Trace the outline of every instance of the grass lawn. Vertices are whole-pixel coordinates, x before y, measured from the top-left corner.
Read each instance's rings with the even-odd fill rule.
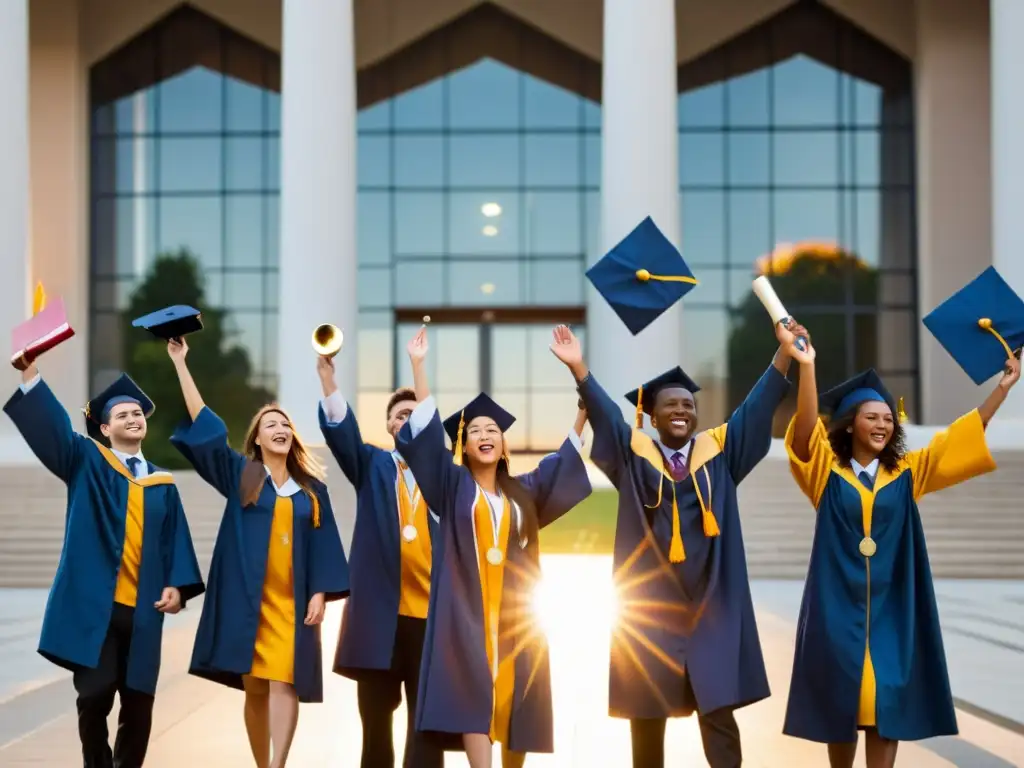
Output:
[[[583,502],[550,526],[544,528],[540,535],[541,552],[545,554],[611,554],[613,550],[617,504],[617,493],[612,490],[595,491]]]

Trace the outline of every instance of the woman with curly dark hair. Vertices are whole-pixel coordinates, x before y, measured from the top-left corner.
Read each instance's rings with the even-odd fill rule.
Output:
[[[818,397],[812,348],[809,361],[801,363],[797,412],[787,431],[786,444],[793,475],[818,512],[813,544],[798,624],[795,655],[784,733],[827,744],[832,768],[852,768],[860,729],[866,731],[867,768],[892,768],[899,742],[958,733],[956,724],[918,500],[923,496],[996,469],[986,443],[985,428],[1020,375],[1020,362],[1011,358],[996,388],[982,404],[939,432],[923,450],[906,451],[896,402],[873,369],[864,372]],[[832,417],[827,429],[818,416],[819,406]]]

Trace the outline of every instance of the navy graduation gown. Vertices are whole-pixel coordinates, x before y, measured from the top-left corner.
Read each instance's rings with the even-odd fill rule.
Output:
[[[242,690],[242,676],[250,672],[258,627],[272,522],[277,493],[270,481],[263,484],[257,503],[242,508],[240,496],[240,481],[247,459],[228,446],[226,425],[206,406],[191,424],[180,427],[170,439],[206,482],[215,488],[227,501],[211,561],[207,591],[197,632],[189,673]],[[348,596],[348,566],[325,484],[314,480],[314,489],[320,508],[320,527],[312,527],[312,502],[304,492],[293,495],[292,553],[296,620],[294,654],[294,686],[300,702],[322,702],[323,684],[320,626],[306,626],[302,620],[312,595],[322,592],[328,602]]]
[[[785,734],[826,744],[856,740],[862,684],[869,677],[867,689],[876,691],[864,704],[874,713],[875,725],[883,738],[905,741],[958,733],[923,527],[917,501],[926,494],[996,469],[987,447],[981,417],[975,409],[935,436],[927,448],[906,454],[894,472],[880,467],[872,490],[865,488],[850,468],[838,464],[820,419],[810,440],[809,461],[801,461],[792,451],[793,422],[787,434],[786,444],[794,477],[816,509],[815,533],[799,618],[792,678],[784,729]],[[862,556],[858,545],[867,534],[877,543],[872,557]],[[870,653],[872,670],[866,669],[865,650]]]
[[[590,457],[620,492],[614,549],[614,574],[620,607],[619,620],[611,641],[609,708],[611,716],[629,718],[660,718],[692,715],[692,704],[685,695],[684,675],[689,674],[699,712],[745,706],[770,696],[749,586],[737,499],[737,486],[770,449],[773,413],[789,389],[789,381],[773,367],[769,368],[725,425],[697,435],[690,449],[690,475],[675,485],[686,557],[682,563],[669,563],[673,482],[660,449],[649,436],[626,425],[619,407],[590,375],[579,386],[595,435]],[[716,537],[705,537],[694,477],[706,503],[710,504],[721,533]],[[644,509],[657,501],[660,485],[662,502],[656,510]]]
[[[74,431],[67,413],[44,381],[38,381],[26,394],[18,389],[3,407],[43,465],[68,486],[64,543],[44,615],[38,652],[53,663],[70,670],[97,667],[109,624],[124,544],[129,486],[134,483],[143,487],[142,551],[126,680],[127,687],[151,695],[155,694],[160,665],[164,615],[153,607],[166,587],[178,587],[183,603],[203,593],[204,588],[181,499],[170,475],[149,464],[150,476],[136,481],[109,449]]]
[[[319,410],[320,427],[328,446],[342,470],[357,492],[357,511],[349,563],[351,594],[346,602],[334,664],[334,672],[358,680],[364,670],[387,670],[391,665],[401,592],[401,560],[397,489],[398,469],[391,452],[363,442],[353,409],[349,407],[342,422],[329,422],[322,406]],[[439,524],[433,513],[427,515],[432,543],[437,540]]]
[[[397,438],[398,449],[416,477],[425,501],[441,517],[439,535],[434,538],[430,599],[420,675],[416,721],[417,731],[450,736],[469,733],[490,734],[494,683],[487,659],[481,586],[473,516],[479,490],[468,468],[454,464],[451,452],[446,448],[443,425],[436,410],[427,426],[414,439],[410,422],[404,425]],[[499,657],[504,659],[518,647],[514,665],[514,688],[507,748],[519,752],[553,752],[553,730],[548,643],[540,627],[528,617],[531,594],[540,575],[539,544],[517,528],[514,510],[506,553],[501,609]],[[567,438],[558,452],[545,457],[535,471],[516,477],[531,495],[537,508],[539,528],[549,525],[591,494],[591,488],[582,456]],[[461,741],[444,739],[446,748],[462,749]]]

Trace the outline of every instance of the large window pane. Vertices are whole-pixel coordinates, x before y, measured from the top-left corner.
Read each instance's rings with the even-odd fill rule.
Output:
[[[224,82],[224,94],[226,105],[226,130],[230,132],[239,131],[262,131],[264,124],[264,89],[231,77],[225,77]]]
[[[525,140],[526,168],[525,182],[527,186],[545,186],[576,187],[581,184],[580,163],[580,144],[578,135],[549,135],[527,135]]]
[[[390,241],[392,229],[391,214],[391,195],[383,192],[359,191],[357,201],[358,222],[357,231],[357,243],[358,259],[360,264],[386,265],[390,262]]]
[[[361,267],[358,271],[358,302],[360,309],[388,309],[391,305],[391,272],[390,268],[368,267]]]
[[[261,268],[265,262],[264,237],[264,228],[261,224],[264,199],[257,195],[235,195],[225,199],[224,260],[225,266],[231,268]]]
[[[773,67],[773,90],[774,94],[773,115],[775,124],[781,126],[833,126],[838,123],[839,87],[839,75],[837,71],[803,55],[798,55]]]
[[[519,98],[519,74],[514,70],[493,60],[488,59],[455,73],[449,80],[449,117],[451,128],[517,128],[520,121]]]
[[[359,135],[357,145],[357,179],[360,187],[386,187],[390,185],[391,163],[391,144],[388,136],[370,135]]]
[[[156,86],[159,102],[158,114],[159,119],[155,129],[165,133],[182,132],[220,132],[222,128],[222,101],[224,93],[223,76],[204,68],[198,67],[163,81]]]
[[[528,266],[529,272],[530,294],[527,298],[527,303],[536,305],[577,306],[584,303],[584,265],[581,260],[549,258],[530,262]]]
[[[518,195],[497,191],[453,192],[449,198],[449,214],[450,252],[457,255],[503,254],[511,256],[520,253],[520,206]]]
[[[788,242],[793,243],[806,240],[817,241],[838,242],[841,238],[838,218],[839,204],[839,193],[835,191],[778,191],[774,198],[774,235],[776,242]]]
[[[430,129],[442,127],[444,120],[443,97],[444,81],[438,80],[396,96],[393,101],[395,128],[400,129]]]
[[[758,192],[734,191],[728,195],[728,262],[736,267],[751,268],[758,257],[770,252],[773,246],[773,223],[771,217],[771,192]]]
[[[770,170],[770,135],[766,132],[743,132],[730,134],[728,138],[728,164],[729,168],[728,181],[730,185],[767,187],[771,183]]]
[[[263,301],[263,275],[257,271],[231,271],[224,274],[224,300],[226,305],[230,310],[257,313],[261,312]]]
[[[679,178],[681,186],[721,186],[724,182],[724,142],[722,133],[682,133],[680,137],[679,152]]]
[[[226,166],[226,191],[261,191],[264,187],[264,171],[265,141],[261,138],[239,137],[230,137],[225,140]]]
[[[439,187],[443,185],[444,167],[444,152],[443,139],[439,136],[415,136],[395,136],[394,141],[395,171],[395,184],[400,187]]]
[[[441,261],[399,261],[395,267],[395,307],[410,306],[416,307],[429,306],[438,306],[444,303],[445,290],[444,279],[446,269]]]
[[[394,195],[395,205],[395,225],[394,229],[395,249],[397,254],[419,255],[437,255],[444,252],[444,221],[443,198],[440,193],[399,192]]]
[[[528,76],[524,78],[524,117],[526,128],[574,128],[579,124],[581,113],[580,98],[574,94],[541,80]]]
[[[715,191],[682,191],[681,196],[682,248],[683,255],[689,265],[722,264],[725,260],[725,245],[726,229],[724,193]]]
[[[704,87],[683,93],[679,99],[678,121],[681,128],[690,127],[715,127],[723,125],[725,114],[725,86],[721,83],[715,83]]]
[[[525,299],[522,282],[523,268],[518,261],[509,259],[476,261],[458,261],[449,272],[450,295],[454,301],[463,306],[507,306],[523,304]]]
[[[527,192],[525,204],[526,247],[527,253],[544,255],[561,254],[582,254],[581,203],[579,193],[557,192]]]
[[[726,85],[726,98],[728,122],[733,126],[767,127],[771,122],[771,113],[769,75],[768,70],[760,70],[730,80]]]
[[[191,138],[185,139],[163,138],[158,142],[159,182],[160,192],[219,192],[222,187],[222,142],[220,138]]]
[[[450,171],[450,182],[453,187],[517,186],[520,178],[520,138],[514,134],[480,135],[453,135],[450,139],[449,163]]]
[[[839,149],[838,134],[833,131],[795,131],[793,132],[776,132],[773,137],[773,152],[775,183],[781,186],[837,186],[839,182]]]
[[[167,197],[159,200],[157,211],[158,215],[159,249],[161,253],[175,252],[181,249],[187,249],[197,257],[204,268],[218,268],[223,264],[222,237],[223,198],[214,196],[202,197]]]

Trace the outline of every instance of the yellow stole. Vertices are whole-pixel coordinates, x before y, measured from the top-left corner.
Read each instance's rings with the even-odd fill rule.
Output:
[[[397,486],[401,563],[401,577],[399,615],[422,619],[427,617],[429,601],[431,563],[431,543],[427,517],[428,513],[427,504],[416,486],[411,499],[404,477],[405,464],[400,462],[397,480]],[[415,527],[418,536],[412,541],[407,541],[403,535],[404,527],[411,524]]]
[[[103,457],[113,469],[129,481],[125,525],[125,534],[122,557],[115,588],[114,601],[134,608],[137,604],[138,580],[142,556],[144,516],[144,488],[152,486],[166,484],[173,484],[173,477],[168,472],[155,472],[143,478],[136,478],[109,448],[94,440],[93,441]]]

